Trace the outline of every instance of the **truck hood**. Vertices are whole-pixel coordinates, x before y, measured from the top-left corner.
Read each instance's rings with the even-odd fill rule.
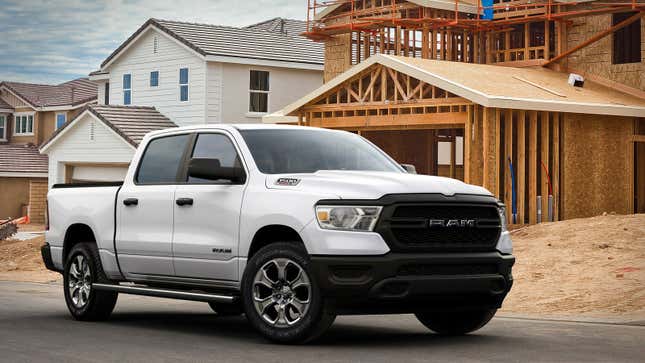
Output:
[[[433,176],[388,172],[349,171],[319,171],[311,174],[280,174],[268,175],[266,179],[266,187],[270,189],[287,189],[316,194],[326,194],[336,195],[341,199],[377,199],[388,194],[421,193],[440,193],[447,196],[458,194],[492,195],[487,190],[481,187],[467,184],[455,179]]]

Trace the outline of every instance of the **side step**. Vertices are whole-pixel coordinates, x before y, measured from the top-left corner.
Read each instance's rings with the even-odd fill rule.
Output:
[[[148,296],[186,300],[206,302],[211,302],[226,303],[230,304],[236,302],[236,297],[231,295],[224,295],[196,292],[190,292],[178,290],[163,289],[138,286],[132,286],[108,284],[93,283],[92,287],[98,290],[111,291],[128,294]]]

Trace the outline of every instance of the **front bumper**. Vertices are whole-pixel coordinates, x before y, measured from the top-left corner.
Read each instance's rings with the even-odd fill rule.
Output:
[[[513,283],[511,269],[515,261],[515,257],[497,252],[480,252],[476,253],[391,253],[381,256],[312,256],[311,264],[313,273],[324,295],[338,314],[393,313],[411,313],[425,311],[446,311],[499,308]]]
[[[58,272],[62,272],[61,270],[57,269],[53,261],[51,251],[51,247],[49,243],[45,243],[41,248],[41,253],[44,264],[46,268],[52,271]]]

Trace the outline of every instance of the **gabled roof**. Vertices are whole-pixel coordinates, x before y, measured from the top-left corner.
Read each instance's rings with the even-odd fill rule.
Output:
[[[153,107],[135,106],[99,105],[90,105],[82,112],[59,129],[41,146],[40,151],[43,152],[51,146],[62,135],[69,129],[73,127],[77,120],[81,119],[87,112],[102,122],[113,131],[131,145],[136,148],[147,133],[154,131],[177,127],[177,125],[171,121]]]
[[[122,52],[129,44],[150,27],[156,28],[203,56],[219,56],[265,60],[292,62],[320,65],[324,65],[324,46],[301,36],[284,35],[279,33],[253,28],[242,28],[154,19],[149,19],[101,64],[102,68],[106,66]]]
[[[0,87],[5,87],[10,91],[33,107],[73,106],[83,104],[97,99],[97,89],[96,84],[86,78],[81,78],[57,85],[50,85],[14,82],[7,81],[0,83]]]
[[[34,174],[42,174],[46,175],[48,172],[48,157],[39,153],[38,148],[32,145],[6,144],[0,144],[0,175],[8,173],[18,176],[23,173],[26,176]]]
[[[261,30],[273,32],[285,35],[298,36],[303,33],[307,31],[307,25],[306,21],[276,17],[276,18],[271,19],[244,27],[244,28],[248,29]]]
[[[360,63],[317,89],[281,110],[267,117],[277,119],[284,116],[296,116],[298,109],[315,100],[344,82],[377,63],[400,72],[469,100],[482,106],[513,109],[642,117],[645,113],[645,100],[589,81],[585,82],[583,88],[568,85],[568,74],[558,72],[543,68],[518,68],[481,64],[445,61],[377,54]]]

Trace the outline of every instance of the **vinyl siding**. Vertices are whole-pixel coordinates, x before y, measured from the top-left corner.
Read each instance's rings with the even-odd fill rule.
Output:
[[[204,123],[206,115],[206,62],[199,56],[155,29],[150,29],[144,34],[123,54],[107,69],[110,73],[110,104],[117,105],[123,105],[123,74],[131,74],[131,104],[141,106],[153,106],[180,126],[184,126]],[[189,68],[189,99],[186,103],[179,101],[179,68]],[[159,87],[150,87],[149,79],[151,71],[159,71]],[[153,44],[155,35],[158,40],[158,53],[153,53]]]
[[[93,164],[108,163],[130,163],[135,149],[128,144],[100,121],[92,116],[85,114],[75,126],[68,129],[58,142],[49,149],[49,186],[65,182],[65,163],[89,163]],[[91,124],[94,124],[94,140],[90,140]]]
[[[250,70],[268,71],[270,88],[268,109],[270,113],[277,111],[323,85],[323,71],[291,69],[287,68],[225,63],[222,65],[223,71],[223,87],[225,91],[223,95],[222,117],[225,123],[262,123],[261,117],[248,117],[249,103]]]

